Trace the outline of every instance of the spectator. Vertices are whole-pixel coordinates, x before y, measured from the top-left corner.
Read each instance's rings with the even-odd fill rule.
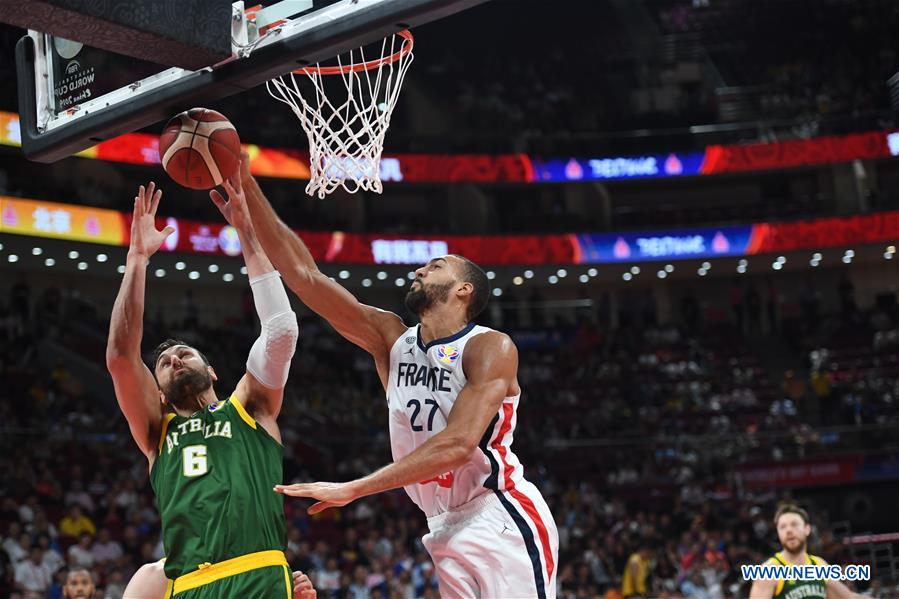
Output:
[[[105,528],[100,530],[97,538],[91,550],[95,564],[99,565],[103,565],[109,562],[116,561],[124,554],[120,543],[112,539],[108,529]]]
[[[126,587],[127,583],[123,576],[121,571],[115,570],[110,575],[107,581],[105,590],[104,599],[118,599],[122,597]]]
[[[56,542],[59,536],[58,530],[48,519],[45,512],[41,509],[36,512],[32,523],[28,528],[28,532],[33,535],[45,535],[49,538],[51,542]]]
[[[69,548],[67,557],[70,565],[75,567],[89,569],[93,567],[95,560],[94,556],[91,550],[92,541],[92,537],[86,533],[81,535],[78,543]]]
[[[15,569],[15,578],[16,588],[21,591],[23,599],[45,599],[49,590],[52,579],[51,574],[44,565],[42,552],[39,547],[33,547],[30,552],[29,558],[19,563]]]
[[[337,567],[337,560],[331,557],[327,562],[325,569],[320,571],[314,586],[319,593],[324,597],[329,597],[340,590],[340,582],[341,574]]]
[[[61,554],[54,548],[51,545],[49,537],[45,535],[41,535],[38,539],[38,546],[42,551],[43,557],[41,561],[51,575],[54,575],[67,564]]]
[[[31,524],[35,516],[35,512],[40,510],[37,496],[32,494],[25,503],[19,506],[19,518],[26,526],[26,530]]]
[[[27,557],[30,550],[31,539],[29,535],[23,535],[22,527],[20,523],[14,520],[9,524],[7,536],[3,538],[2,547],[12,564],[15,564]],[[21,545],[24,537],[25,547]]]
[[[89,513],[93,512],[94,508],[94,502],[92,498],[84,489],[83,483],[79,480],[72,480],[70,489],[66,492],[64,501],[66,505],[79,505],[84,510]]]
[[[647,597],[649,592],[647,584],[649,576],[651,551],[650,546],[643,546],[629,557],[622,579],[622,596],[626,599],[630,597]]]
[[[28,559],[29,556],[33,547],[33,543],[30,534],[22,532],[19,536],[18,543],[17,543],[6,548],[11,564],[16,565]]]
[[[83,511],[80,505],[73,505],[66,516],[60,521],[59,530],[61,535],[66,537],[77,538],[83,534],[92,536],[96,534],[96,528],[93,522]]]
[[[366,569],[360,565],[355,567],[353,574],[353,581],[349,588],[348,595],[349,599],[370,599],[371,596],[369,588],[366,583]]]

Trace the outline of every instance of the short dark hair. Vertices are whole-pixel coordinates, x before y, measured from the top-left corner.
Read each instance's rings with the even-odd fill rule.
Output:
[[[806,510],[795,504],[783,504],[778,508],[774,518],[774,524],[776,528],[780,517],[788,513],[793,513],[798,515],[801,517],[805,524],[810,524],[810,519]]]
[[[207,366],[211,366],[205,355],[196,348],[182,340],[169,338],[159,344],[154,350],[151,372],[153,372],[155,378],[155,368],[162,353],[168,349],[175,346],[181,345],[189,347],[196,351]]]
[[[70,575],[80,573],[84,573],[90,580],[92,585],[94,582],[94,577],[91,571],[86,568],[80,567],[71,567],[66,572],[66,576],[67,580]]]
[[[452,255],[462,261],[461,281],[472,283],[473,289],[467,311],[466,318],[469,323],[476,318],[483,312],[487,305],[490,293],[490,287],[489,280],[483,269],[473,262],[462,255]]]

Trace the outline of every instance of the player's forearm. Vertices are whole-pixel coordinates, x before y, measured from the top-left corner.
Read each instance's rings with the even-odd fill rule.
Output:
[[[143,332],[146,272],[148,257],[129,251],[126,261],[126,270],[112,310],[107,348],[107,360],[123,357],[131,358],[140,356],[140,349]]]
[[[238,236],[240,241],[242,254],[247,270],[248,277],[252,279],[266,273],[271,272],[275,269],[260,243],[255,233],[254,229],[250,226],[249,230],[244,231],[238,230]]]
[[[281,264],[289,261],[295,269],[297,264],[311,271],[317,271],[318,267],[305,244],[278,216],[253,177],[249,177],[243,181],[243,189],[247,200],[247,204],[256,233],[261,244],[279,270],[283,271],[287,270],[287,264]]]
[[[400,460],[354,482],[354,486],[359,497],[378,493],[433,479],[457,468],[466,462],[473,450],[459,440],[438,434],[428,440],[414,451]]]

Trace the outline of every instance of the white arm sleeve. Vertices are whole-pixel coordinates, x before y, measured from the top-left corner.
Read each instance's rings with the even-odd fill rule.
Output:
[[[251,279],[250,283],[256,308],[261,324],[261,333],[251,348],[246,365],[247,371],[264,386],[271,389],[279,389],[285,387],[292,358],[294,354],[298,337],[298,328],[296,315],[291,309],[288,297],[277,271],[273,271]]]

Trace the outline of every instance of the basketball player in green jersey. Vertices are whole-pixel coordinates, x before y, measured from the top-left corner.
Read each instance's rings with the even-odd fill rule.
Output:
[[[782,550],[767,561],[765,565],[784,566],[818,565],[823,566],[828,564],[822,558],[807,553],[807,540],[811,533],[811,527],[807,512],[799,506],[787,504],[780,507],[775,515],[774,522]],[[797,580],[754,580],[750,593],[750,599],[844,599],[860,597],[839,581],[822,579],[813,581]]]
[[[135,200],[131,236],[124,277],[112,311],[106,361],[114,383],[118,403],[127,420],[134,440],[147,458],[162,523],[163,542],[167,558],[164,567],[166,577],[173,581],[171,596],[186,599],[236,597],[252,599],[291,598],[292,586],[285,556],[286,528],[282,500],[271,489],[282,480],[282,449],[277,421],[287,376],[298,336],[296,319],[279,276],[257,242],[248,215],[217,196],[212,197],[239,236],[262,332],[250,351],[245,374],[228,400],[220,401],[212,388],[217,375],[200,350],[172,339],[157,347],[151,371],[141,358],[146,270],[148,261],[173,229],[156,230],[155,217],[161,194],[152,182],[146,190],[142,185]],[[233,194],[232,181],[224,186]]]

